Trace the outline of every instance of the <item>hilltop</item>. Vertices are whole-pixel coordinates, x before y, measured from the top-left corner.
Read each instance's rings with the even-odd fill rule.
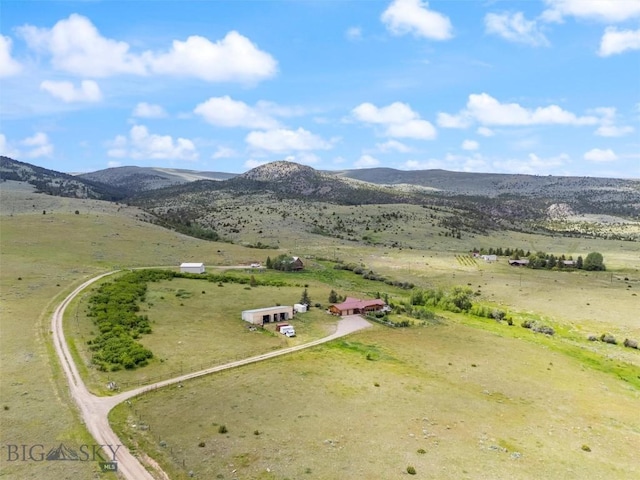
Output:
[[[144,191],[158,189],[205,179],[214,180],[224,180],[234,178],[235,174],[219,172],[206,172],[180,169],[128,166],[123,167],[116,167],[77,175],[78,178],[110,185],[118,189],[128,196]]]

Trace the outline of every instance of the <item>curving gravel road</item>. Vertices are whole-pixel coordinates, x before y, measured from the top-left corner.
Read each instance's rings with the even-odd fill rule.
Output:
[[[89,392],[79,374],[66,342],[63,329],[63,319],[66,308],[79,293],[93,283],[116,272],[108,272],[86,281],[69,294],[53,313],[51,326],[53,334],[54,345],[70,388],[70,392],[80,411],[82,419],[98,445],[111,445],[113,449],[119,447],[116,454],[120,475],[129,480],[156,480],[158,475],[162,478],[169,478],[163,471],[155,471],[155,476],[147,470],[137,458],[133,456],[112,429],[108,421],[108,413],[118,404],[130,398],[152,390],[197,377],[261,361],[321,344],[371,326],[371,324],[361,317],[356,315],[344,317],[338,322],[336,331],[327,337],[304,344],[279,350],[218,366],[209,368],[120,393],[109,397],[99,397]],[[111,459],[114,454],[106,447],[104,455]]]

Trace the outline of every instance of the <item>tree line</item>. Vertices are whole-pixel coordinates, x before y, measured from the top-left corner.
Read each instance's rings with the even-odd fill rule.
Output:
[[[482,248],[480,249],[474,248],[471,252],[475,255],[489,255],[506,256],[513,260],[529,260],[527,267],[537,269],[578,269],[590,271],[605,271],[606,267],[603,255],[598,252],[591,252],[583,258],[581,254],[574,260],[573,256],[564,254],[556,255],[542,251],[533,253],[520,249],[504,248],[500,247],[496,248],[491,247],[487,249]]]

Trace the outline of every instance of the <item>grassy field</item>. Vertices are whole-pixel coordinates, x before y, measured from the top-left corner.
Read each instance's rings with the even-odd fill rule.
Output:
[[[210,263],[250,261],[252,252],[230,244],[210,244],[170,232],[141,221],[142,213],[136,209],[103,202],[57,198],[25,191],[5,191],[0,191],[0,391],[1,419],[0,438],[3,448],[0,464],[0,473],[8,478],[33,479],[57,478],[64,479],[92,478],[96,475],[106,478],[113,478],[99,473],[97,462],[62,462],[8,461],[8,445],[26,445],[43,444],[47,449],[63,443],[74,448],[93,441],[81,425],[67,393],[66,382],[62,376],[50,341],[49,322],[54,308],[74,286],[99,273],[123,266],[178,265],[181,261],[200,260]]]
[[[155,332],[142,338],[157,356],[157,362],[133,372],[121,372],[118,381],[147,381],[152,377],[280,347],[285,338],[245,332],[232,299],[252,309],[264,301],[286,303],[298,300],[306,283],[313,302],[325,304],[331,287],[341,294],[368,295],[385,290],[395,299],[406,293],[348,273],[335,271],[319,257],[359,263],[379,273],[425,286],[471,285],[479,301],[545,320],[566,338],[564,343],[549,343],[521,327],[505,332],[506,327],[453,316],[444,325],[398,330],[376,327],[343,342],[202,379],[136,399],[131,407],[124,405],[114,415],[117,422],[179,478],[191,469],[202,478],[404,478],[407,465],[414,465],[420,478],[540,478],[539,471],[547,478],[637,478],[639,471],[633,456],[640,444],[637,410],[639,391],[617,377],[616,365],[640,365],[639,351],[585,340],[587,335],[611,332],[621,341],[626,337],[640,339],[638,319],[640,280],[640,243],[526,235],[511,232],[457,239],[440,235],[427,222],[388,233],[389,239],[406,234],[416,241],[414,248],[387,248],[283,229],[277,238],[281,250],[256,250],[232,244],[201,241],[150,225],[141,211],[122,205],[1,190],[0,197],[0,387],[2,455],[0,473],[8,478],[106,478],[92,462],[8,462],[7,444],[77,445],[91,442],[70,402],[50,341],[49,322],[52,310],[76,284],[99,273],[125,267],[175,266],[184,261],[204,261],[206,266],[248,264],[285,251],[302,256],[309,268],[290,288],[258,287],[249,291],[238,285],[159,283],[152,288],[148,310]],[[513,247],[577,255],[600,250],[610,271],[599,273],[516,270],[503,264],[462,263],[457,260],[474,247]],[[322,336],[332,324],[318,308],[300,321],[298,342]],[[77,347],[92,329],[90,322],[76,322],[72,312],[66,321],[67,332],[77,335]],[[103,389],[105,377],[86,371],[96,391]],[[141,422],[152,426],[150,432],[131,426]],[[188,298],[175,297],[179,289],[192,293]],[[217,434],[220,424],[228,426],[228,434]],[[376,361],[365,360],[371,350]]]
[[[186,478],[190,470],[200,478],[286,479],[307,478],[405,478],[407,466],[415,466],[417,478],[466,479],[588,478],[595,479],[629,479],[638,477],[637,447],[640,443],[639,392],[608,375],[585,367],[574,359],[532,343],[453,323],[445,325],[395,331],[378,327],[313,350],[186,383],[183,388],[171,388],[134,400],[131,406],[122,405],[112,413],[112,422],[135,444],[159,458],[175,479]],[[219,433],[220,425],[226,426],[227,433]]]
[[[177,278],[172,280],[149,284],[145,303],[141,305],[140,315],[148,315],[151,320],[152,333],[141,337],[140,342],[154,353],[154,357],[146,367],[114,372],[101,372],[91,367],[91,354],[85,342],[94,336],[96,329],[89,318],[84,317],[84,305],[89,297],[89,291],[75,307],[80,313],[77,318],[67,323],[67,328],[84,364],[87,383],[94,391],[104,393],[108,382],[113,380],[123,389],[148,383],[263,353],[273,350],[302,343],[325,336],[335,328],[336,319],[319,309],[312,309],[307,313],[298,315],[290,322],[296,327],[297,337],[290,338],[274,333],[275,325],[267,325],[264,330],[249,330],[249,325],[240,318],[241,310],[272,306],[277,304],[291,305],[299,301],[303,288],[299,286],[274,287],[268,286],[250,287],[246,285],[230,283],[221,284],[199,280]],[[327,287],[310,287],[311,292],[325,291]]]

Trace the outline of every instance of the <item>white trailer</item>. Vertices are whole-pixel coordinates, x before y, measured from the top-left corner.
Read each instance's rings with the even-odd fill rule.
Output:
[[[180,272],[183,273],[193,273],[200,274],[205,273],[205,268],[204,263],[199,262],[201,263],[181,263],[180,268]]]

